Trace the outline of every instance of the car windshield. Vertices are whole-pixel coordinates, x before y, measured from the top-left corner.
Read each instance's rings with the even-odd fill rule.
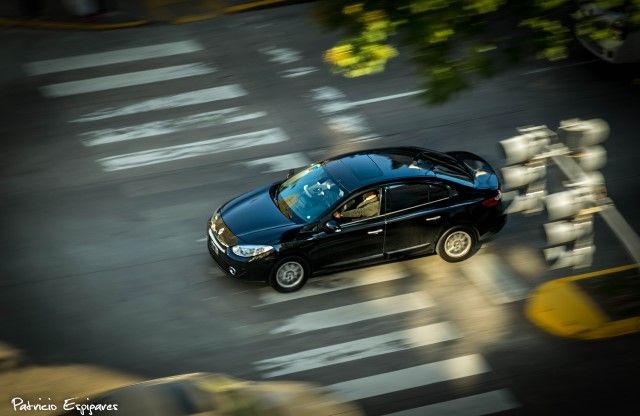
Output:
[[[332,178],[321,164],[313,164],[289,178],[282,183],[277,190],[275,199],[278,207],[288,218],[293,219],[294,216],[305,222],[311,222],[315,221],[325,212],[336,205],[345,195],[345,192]]]

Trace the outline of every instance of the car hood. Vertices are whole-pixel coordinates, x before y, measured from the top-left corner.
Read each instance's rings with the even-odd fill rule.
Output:
[[[228,202],[221,210],[222,219],[232,233],[244,243],[255,244],[274,244],[279,242],[283,233],[300,226],[287,218],[276,206],[270,194],[270,185],[246,193]]]

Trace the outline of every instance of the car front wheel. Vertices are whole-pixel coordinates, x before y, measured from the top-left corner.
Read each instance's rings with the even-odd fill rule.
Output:
[[[467,259],[477,252],[477,234],[473,228],[469,226],[456,226],[446,231],[440,238],[436,247],[437,252],[446,262],[459,262]]]
[[[275,266],[270,277],[270,285],[276,290],[284,293],[297,291],[306,283],[309,273],[309,267],[307,262],[301,257],[293,256],[295,257],[287,257],[279,261]]]

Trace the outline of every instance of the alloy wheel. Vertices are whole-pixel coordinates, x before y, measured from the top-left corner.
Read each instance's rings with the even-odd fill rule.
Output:
[[[444,245],[445,253],[450,257],[455,258],[459,258],[464,256],[468,253],[472,246],[472,238],[467,232],[463,231],[456,231],[447,236]]]
[[[304,277],[304,267],[299,263],[295,261],[288,261],[280,265],[276,273],[276,279],[279,285],[287,289],[294,287],[300,283]]]

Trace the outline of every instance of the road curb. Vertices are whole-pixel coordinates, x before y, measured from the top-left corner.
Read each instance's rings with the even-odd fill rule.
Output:
[[[224,13],[228,14],[244,12],[261,9],[272,7],[282,6],[305,2],[305,1],[285,0],[258,0],[254,1],[232,6],[228,6],[224,8]],[[307,0],[308,3],[311,0]]]
[[[0,17],[0,27],[16,27],[32,29],[49,30],[82,30],[87,31],[114,30],[132,28],[148,25],[152,23],[163,23],[163,20],[144,19],[113,23],[91,23],[60,21],[52,21],[30,20]],[[223,7],[219,12],[204,13],[181,16],[168,21],[169,24],[185,24],[214,19],[225,14],[233,14],[246,12],[301,3],[307,3],[315,0],[257,0],[241,4]]]
[[[85,30],[89,31],[96,30],[113,30],[139,27],[151,23],[149,20],[138,20],[114,23],[87,23],[75,22],[53,21],[26,20],[18,19],[0,18],[0,26],[7,27],[19,27],[32,29],[51,30]]]

